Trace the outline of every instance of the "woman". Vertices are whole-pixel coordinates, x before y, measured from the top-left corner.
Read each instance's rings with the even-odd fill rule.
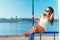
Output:
[[[54,17],[54,13],[53,15],[54,11],[52,7],[47,7],[46,11],[45,9],[46,13],[45,14],[41,14],[39,18],[35,20],[37,23],[35,23],[33,27],[30,31],[25,34],[20,35],[20,36],[24,36],[27,37],[31,35],[31,34],[36,32],[43,33],[46,31],[46,25],[50,23],[52,24],[50,25],[53,25]],[[33,16],[32,16],[33,18],[35,17]]]

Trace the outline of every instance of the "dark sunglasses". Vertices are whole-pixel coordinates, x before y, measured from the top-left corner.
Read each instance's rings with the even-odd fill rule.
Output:
[[[51,11],[45,10],[46,12],[50,12]]]

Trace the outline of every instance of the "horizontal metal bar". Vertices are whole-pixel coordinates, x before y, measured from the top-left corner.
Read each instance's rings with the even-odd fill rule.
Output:
[[[47,34],[48,33],[48,34],[54,34],[54,40],[55,40],[55,34],[59,33],[59,32],[44,32],[44,33],[42,33],[42,34],[45,34],[46,33]],[[36,34],[39,33],[40,34],[40,40],[41,40],[41,33],[37,32]],[[34,33],[35,34],[35,33]]]
[[[55,34],[60,32],[44,32],[43,34],[47,33],[50,34],[55,33]],[[38,31],[37,33],[39,33]]]

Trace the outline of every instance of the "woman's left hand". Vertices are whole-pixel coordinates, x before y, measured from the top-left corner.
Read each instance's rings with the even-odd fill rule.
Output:
[[[51,21],[54,16],[53,12],[50,17],[50,19]]]
[[[53,12],[50,17],[53,17],[54,16]]]

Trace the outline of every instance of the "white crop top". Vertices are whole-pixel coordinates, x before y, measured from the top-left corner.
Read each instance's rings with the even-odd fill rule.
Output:
[[[46,29],[46,25],[49,23],[49,19],[48,18],[44,18],[42,13],[39,23],[38,21],[38,25],[39,25],[45,29]]]

